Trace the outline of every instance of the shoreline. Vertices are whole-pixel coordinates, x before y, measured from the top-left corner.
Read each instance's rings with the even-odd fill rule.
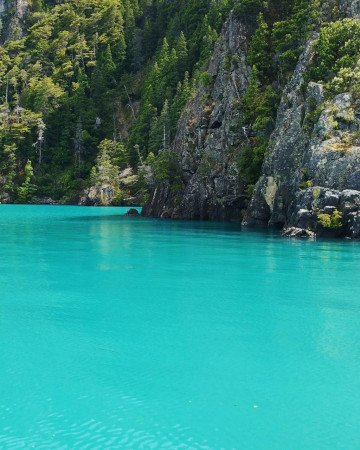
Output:
[[[188,222],[221,223],[238,223],[241,227],[241,231],[260,231],[279,234],[278,235],[283,239],[302,241],[315,241],[319,240],[338,241],[345,241],[360,242],[360,238],[353,238],[335,230],[330,230],[320,233],[305,229],[293,227],[285,227],[282,229],[272,227],[260,226],[247,226],[241,224],[242,220],[225,220],[221,221],[217,220],[186,220],[180,219],[162,218],[145,215],[143,213],[143,206],[135,205],[137,206],[119,205],[118,206],[110,205],[105,206],[99,205],[90,205],[70,204],[53,202],[49,203],[40,202],[34,203],[0,203],[0,206],[8,205],[9,206],[30,206],[67,207],[109,209],[123,208],[124,209],[128,209],[124,215],[128,217],[139,217],[151,219],[160,219],[164,221]],[[138,214],[136,214],[131,210],[136,210]]]

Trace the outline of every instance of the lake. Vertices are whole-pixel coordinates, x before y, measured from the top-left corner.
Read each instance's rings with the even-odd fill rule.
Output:
[[[360,442],[360,243],[348,241],[290,241],[270,232],[242,231],[238,224],[166,221],[123,216],[128,209],[0,205],[0,449],[247,449],[251,450],[358,449]]]

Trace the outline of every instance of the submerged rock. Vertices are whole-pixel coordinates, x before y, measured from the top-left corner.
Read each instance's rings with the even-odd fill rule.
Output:
[[[33,203],[40,205],[58,205],[59,203],[59,202],[55,200],[50,197],[44,197],[42,198],[34,198]]]
[[[137,209],[132,208],[130,209],[129,209],[125,215],[125,216],[129,217],[133,217],[140,216],[140,214]]]
[[[284,237],[293,238],[314,239],[316,239],[316,234],[313,232],[303,228],[292,227],[284,229],[284,230],[282,234]]]

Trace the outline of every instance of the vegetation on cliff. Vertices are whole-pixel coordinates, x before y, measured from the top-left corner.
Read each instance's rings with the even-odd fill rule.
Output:
[[[325,23],[322,0],[159,0],[37,0],[30,2],[21,22],[22,31],[15,27],[6,29],[10,14],[3,16],[2,41],[0,48],[0,201],[31,201],[34,195],[40,197],[49,196],[64,202],[77,201],[80,191],[94,183],[102,183],[130,165],[141,174],[135,188],[144,194],[144,173],[138,168],[148,164],[159,181],[180,175],[168,153],[175,135],[179,118],[187,102],[199,84],[207,85],[213,82],[206,69],[208,61],[223,24],[232,9],[248,29],[248,63],[252,69],[249,87],[239,106],[241,116],[238,127],[244,130],[246,141],[239,150],[238,165],[250,193],[259,176],[271,133],[274,127],[281,94],[311,33],[319,30],[314,62],[308,72],[306,81],[323,81],[328,92],[335,93],[349,89],[358,92],[359,72],[360,25],[358,19],[340,19],[338,0],[327,1],[325,10],[333,22]]]

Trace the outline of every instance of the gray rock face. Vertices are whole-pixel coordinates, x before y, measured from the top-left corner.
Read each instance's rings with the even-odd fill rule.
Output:
[[[305,84],[304,77],[314,58],[314,43],[318,36],[316,32],[307,43],[291,79],[283,92],[277,116],[276,126],[270,141],[262,172],[245,215],[244,226],[270,226],[291,229],[290,235],[299,234],[295,229],[305,230],[304,235],[316,233],[360,237],[360,207],[357,202],[360,191],[360,101],[349,92],[344,92],[329,99],[322,84],[313,82]],[[208,70],[215,80],[211,89],[199,88],[195,96],[189,103],[180,121],[173,149],[181,171],[182,187],[174,193],[168,184],[156,185],[151,199],[144,209],[145,214],[160,217],[196,219],[240,219],[244,204],[244,183],[236,165],[241,145],[246,140],[246,131],[239,129],[239,105],[248,84],[250,70],[246,63],[247,41],[247,29],[234,17],[230,17],[216,47]],[[338,11],[341,17],[360,17],[360,0],[337,0]],[[333,20],[334,2],[323,2],[322,7],[323,21]]]
[[[360,237],[359,221],[360,217],[360,191],[352,190],[334,190],[322,187],[313,187],[298,191],[296,198],[296,205],[290,218],[288,227],[293,227],[322,234],[340,236],[344,235],[354,238]],[[323,227],[321,217],[330,220],[337,213],[341,219],[339,224],[334,223],[329,227]]]
[[[355,17],[360,17],[360,0],[340,0],[339,3],[340,10],[344,17],[352,17],[357,18]]]
[[[93,186],[85,190],[82,194],[79,201],[79,206],[104,206],[111,205],[115,196],[115,190],[113,186],[107,185],[103,185],[99,186]]]
[[[24,17],[29,6],[29,0],[0,0],[0,11],[1,33],[0,38],[1,42],[3,42],[10,38],[17,39],[21,38],[23,34],[22,21]]]
[[[316,83],[310,83],[305,93],[303,87],[303,77],[313,58],[313,43],[316,36],[312,37],[302,55],[292,78],[284,92],[278,114],[276,128],[272,136],[261,177],[257,184],[243,224],[250,226],[263,225],[286,227],[295,227],[327,234],[328,230],[322,229],[318,217],[321,213],[331,216],[335,210],[342,214],[342,226],[335,234],[360,237],[358,226],[358,215],[359,207],[357,200],[360,193],[360,103],[351,93],[345,92],[325,101],[323,85]],[[354,17],[360,12],[360,1],[343,1],[339,4],[344,15]],[[321,113],[309,130],[306,121],[309,113],[316,107],[320,107]]]
[[[247,30],[235,16],[231,16],[225,25],[221,36],[215,48],[208,70],[213,80],[211,87],[199,87],[194,97],[188,104],[180,120],[172,151],[177,160],[181,173],[181,185],[176,192],[167,184],[157,185],[150,201],[145,207],[143,213],[150,216],[189,219],[225,219],[240,218],[240,213],[244,206],[244,191],[245,185],[239,174],[237,163],[239,143],[245,139],[245,133],[239,126],[239,105],[248,85],[250,70],[246,63],[247,43]]]
[[[266,160],[263,167],[262,175],[256,186],[251,203],[244,221],[245,225],[270,225],[284,226],[287,222],[287,217],[297,189],[301,182],[302,174],[302,159],[308,145],[308,137],[303,131],[303,119],[305,114],[306,102],[305,96],[301,88],[304,74],[313,57],[312,45],[317,36],[314,35],[304,52],[298,64],[293,77],[284,91],[279,109],[275,131],[272,136]],[[322,88],[317,88],[316,92],[319,97]]]

